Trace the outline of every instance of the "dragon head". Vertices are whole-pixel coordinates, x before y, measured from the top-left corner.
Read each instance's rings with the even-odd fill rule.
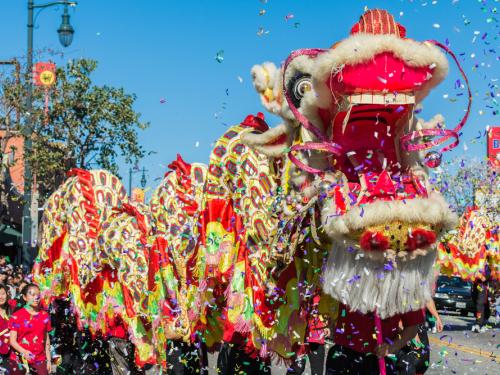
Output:
[[[267,109],[283,118],[284,123],[266,133],[247,135],[244,142],[271,156],[288,153],[291,195],[298,190],[308,197],[315,194],[321,204],[322,228],[334,244],[325,273],[324,290],[356,309],[366,312],[378,308],[382,316],[407,311],[423,304],[429,298],[436,244],[440,236],[455,225],[456,217],[439,192],[433,190],[428,178],[428,168],[439,165],[442,153],[431,151],[424,156],[422,152],[454,138],[456,142],[441,149],[445,151],[458,144],[458,130],[465,122],[467,115],[454,131],[445,129],[443,117],[438,115],[428,123],[414,117],[415,109],[428,93],[446,77],[449,63],[439,47],[451,52],[445,46],[433,41],[419,42],[406,37],[406,31],[387,11],[375,9],[366,12],[352,28],[349,36],[328,49],[303,49],[293,52],[279,70],[271,63],[254,66],[252,70],[254,85]],[[386,301],[400,301],[392,307]]]

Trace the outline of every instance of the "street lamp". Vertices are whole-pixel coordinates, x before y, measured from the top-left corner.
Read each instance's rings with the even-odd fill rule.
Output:
[[[64,47],[68,47],[72,42],[73,38],[74,30],[69,21],[70,17],[68,13],[68,4],[66,3],[64,7],[64,13],[62,16],[62,21],[60,26],[58,30],[57,31],[59,36],[59,40],[62,46]]]
[[[144,189],[147,183],[146,174],[147,171],[145,167],[141,170],[136,166],[133,168],[129,168],[129,195],[131,198],[132,194],[132,180],[133,174],[142,172],[142,174],[140,182],[142,189]]]
[[[29,155],[32,148],[32,133],[33,129],[32,120],[32,100],[33,85],[32,81],[33,59],[33,45],[34,9],[42,9],[58,5],[64,5],[64,13],[62,17],[62,23],[58,30],[60,43],[65,47],[69,46],[72,41],[74,31],[72,27],[69,23],[69,15],[67,11],[67,6],[74,6],[78,3],[65,0],[35,5],[33,0],[28,0],[27,45],[27,67],[28,77],[26,85],[27,94],[26,97],[26,118],[24,130],[24,155]],[[27,257],[27,262],[31,262],[29,252],[32,248],[32,229],[35,234],[37,229],[33,230],[31,212],[32,204],[32,171],[27,158],[24,157],[24,189],[22,231],[23,243],[23,257]],[[38,214],[38,210],[35,210],[35,214]]]

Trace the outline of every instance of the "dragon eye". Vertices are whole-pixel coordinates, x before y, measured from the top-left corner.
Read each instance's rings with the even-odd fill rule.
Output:
[[[311,76],[303,73],[299,73],[288,82],[287,88],[294,106],[300,107],[300,101],[308,91],[312,90]]]
[[[298,99],[300,99],[304,96],[306,92],[310,91],[312,88],[310,77],[303,77],[298,80],[295,83],[293,92],[295,97]]]

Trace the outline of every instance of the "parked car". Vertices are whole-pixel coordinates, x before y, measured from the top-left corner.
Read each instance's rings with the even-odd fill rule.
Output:
[[[434,299],[437,310],[453,311],[458,312],[463,316],[467,316],[469,312],[474,314],[475,308],[472,299],[472,283],[465,281],[458,277],[453,277],[442,275],[438,277]]]

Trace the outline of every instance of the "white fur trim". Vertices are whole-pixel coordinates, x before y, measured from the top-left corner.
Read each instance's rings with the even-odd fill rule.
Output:
[[[334,202],[330,201],[322,211],[322,219],[323,227],[327,235],[335,239],[343,238],[345,234],[362,229],[369,226],[377,225],[394,221],[399,221],[411,223],[421,222],[426,223],[443,225],[443,230],[449,230],[456,226],[458,219],[456,215],[450,210],[448,205],[440,193],[436,192],[432,192],[428,198],[419,198],[402,201],[377,201],[373,203],[351,208],[346,214],[339,216],[334,215],[335,211]]]
[[[254,65],[251,70],[254,88],[260,93],[264,91],[268,88],[274,88],[276,80],[276,75],[278,70],[273,62],[265,62],[259,65]]]
[[[241,140],[243,144],[262,153],[267,156],[272,157],[278,157],[283,155],[285,151],[292,143],[294,130],[285,124],[281,124],[276,127],[270,129],[263,133],[259,133],[259,134],[248,132],[241,134]],[[287,135],[284,143],[269,145],[283,135]]]
[[[326,107],[331,100],[331,94],[326,82],[333,69],[341,69],[343,65],[347,64],[352,65],[362,63],[368,61],[378,54],[385,52],[393,52],[395,56],[403,60],[409,65],[413,67],[423,67],[435,64],[435,66],[432,77],[416,93],[416,101],[419,102],[425,98],[431,89],[441,82],[446,76],[448,72],[448,62],[444,54],[435,46],[429,43],[400,38],[393,35],[375,35],[362,33],[358,33],[347,38],[340,42],[332,49],[318,56],[313,73],[315,88],[319,95],[322,103],[321,107]]]
[[[276,98],[278,98],[276,87],[280,85],[281,79],[280,80],[281,71],[271,62],[265,62],[260,65],[254,65],[251,70],[253,85],[260,96],[262,105],[269,111],[277,115],[281,115],[282,107]],[[274,96],[273,100],[269,101],[264,94],[267,89],[272,90]]]
[[[361,250],[346,249],[343,243],[333,244],[323,276],[323,290],[338,300],[349,306],[351,310],[355,310],[365,314],[376,310],[382,319],[422,308],[431,297],[431,292],[434,281],[433,265],[436,257],[436,250],[430,251],[426,254],[410,260],[397,259],[392,263],[393,269],[384,269],[383,264],[377,261],[364,256]]]

